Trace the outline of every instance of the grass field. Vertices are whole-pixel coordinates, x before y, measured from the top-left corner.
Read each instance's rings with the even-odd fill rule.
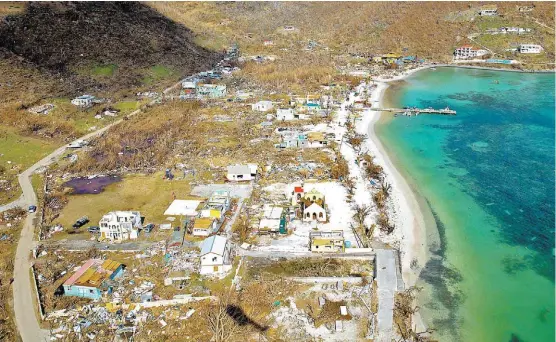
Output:
[[[0,165],[8,169],[16,167],[23,170],[30,166],[52,151],[57,147],[57,144],[45,139],[40,139],[32,137],[25,137],[17,134],[13,128],[0,125]],[[11,160],[11,164],[7,162]]]
[[[170,77],[174,75],[174,71],[171,69],[165,66],[161,65],[155,65],[149,69],[144,72],[145,75],[142,80],[144,84],[149,85],[153,84],[157,81]]]
[[[141,103],[140,101],[123,101],[117,103],[112,106],[116,109],[118,109],[123,113],[121,114],[126,114],[135,110],[139,108]]]
[[[19,2],[13,2],[9,1],[11,2],[1,2],[0,5],[0,17],[4,16],[11,15],[23,12],[25,9],[25,3]]]
[[[93,67],[91,73],[95,76],[99,76],[108,77],[113,76],[114,72],[118,69],[116,64],[109,64],[107,65],[98,65]]]
[[[69,201],[54,223],[59,223],[67,229],[80,217],[85,215],[89,217],[90,225],[97,225],[102,216],[110,211],[121,210],[138,210],[147,222],[158,223],[164,223],[166,218],[163,214],[173,200],[175,195],[177,199],[195,198],[190,195],[191,188],[189,179],[168,181],[162,179],[162,172],[147,176],[141,175],[127,176],[120,182],[109,185],[102,193],[85,195],[69,195]],[[56,238],[63,238],[63,232]]]
[[[1,187],[0,194],[0,205],[16,199],[20,196],[21,191],[17,182],[17,174],[26,169],[47,155],[59,146],[56,142],[31,137],[27,137],[19,135],[14,128],[0,125],[0,179],[7,180],[9,185]]]

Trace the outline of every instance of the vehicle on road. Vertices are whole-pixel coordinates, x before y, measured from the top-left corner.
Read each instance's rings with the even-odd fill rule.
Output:
[[[97,226],[89,226],[91,227],[87,227],[89,228],[87,229],[89,233],[96,234],[100,232],[100,228]]]
[[[28,212],[31,213],[32,213],[36,212],[37,208],[35,205],[30,205],[28,208]]]
[[[143,229],[146,233],[150,233],[155,227],[155,225],[151,223],[150,223],[146,225]]]
[[[81,227],[88,223],[89,221],[88,217],[85,216],[80,218],[73,224],[73,228],[76,229]]]
[[[68,145],[69,148],[81,148],[87,145],[88,143],[87,141],[80,139],[73,142]]]

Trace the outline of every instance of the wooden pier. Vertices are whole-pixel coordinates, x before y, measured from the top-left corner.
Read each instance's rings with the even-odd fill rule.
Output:
[[[403,115],[410,116],[422,114],[427,114],[448,115],[456,115],[456,111],[448,108],[441,109],[425,108],[408,108],[404,109],[398,108],[379,108],[372,110],[381,111],[385,111],[392,112],[397,114],[402,113]]]

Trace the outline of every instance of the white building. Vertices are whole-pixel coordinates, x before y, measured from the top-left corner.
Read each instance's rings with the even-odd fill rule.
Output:
[[[543,47],[539,45],[535,44],[521,44],[518,49],[518,50],[520,53],[529,54],[537,54],[542,52],[543,51]]]
[[[482,16],[494,16],[498,15],[497,8],[496,6],[483,6],[479,11],[479,15]]]
[[[270,110],[273,109],[273,103],[270,101],[260,101],[252,105],[252,110],[254,111],[258,111],[265,112]]]
[[[278,108],[276,114],[276,120],[280,121],[284,121],[295,120],[295,112],[293,108]]]
[[[325,209],[315,202],[310,205],[311,206],[306,207],[304,211],[303,212],[303,221],[309,222],[311,221],[326,222],[326,213]]]
[[[113,211],[103,216],[99,223],[101,239],[102,238],[114,241],[121,241],[131,239],[136,239],[138,234],[138,229],[142,227],[141,217],[139,212],[135,211]]]
[[[232,267],[231,246],[227,239],[222,236],[214,235],[202,241],[200,257],[200,274],[216,274],[229,271]]]
[[[187,79],[182,82],[182,88],[184,89],[188,89],[195,90],[195,89],[197,85],[197,80],[193,79]]]
[[[280,228],[281,220],[284,209],[282,207],[274,206],[267,204],[265,204],[263,208],[263,216],[259,223],[259,233],[274,233],[279,232]]]
[[[71,100],[71,104],[82,107],[87,107],[91,105],[92,105],[93,101],[95,98],[94,96],[90,95],[83,95]]]
[[[245,165],[234,165],[228,166],[227,171],[227,176],[226,176],[229,181],[248,181],[253,180],[256,178],[258,166],[255,164],[249,164]]]
[[[464,45],[454,50],[454,58],[457,59],[464,59],[480,57],[488,54],[487,50],[477,48],[471,45]]]

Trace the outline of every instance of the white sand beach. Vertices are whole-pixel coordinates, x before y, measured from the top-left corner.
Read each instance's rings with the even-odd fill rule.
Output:
[[[386,181],[392,186],[391,195],[393,206],[388,214],[396,227],[391,235],[380,234],[381,241],[397,246],[400,250],[402,274],[406,288],[415,285],[419,275],[419,271],[426,263],[428,258],[425,221],[424,214],[421,210],[415,194],[405,179],[396,168],[375,133],[375,124],[380,118],[381,112],[369,109],[364,112],[362,120],[357,125],[357,131],[368,136],[366,143],[368,152],[375,157],[375,162],[383,167]],[[414,69],[389,79],[374,79],[376,87],[372,90],[371,97],[372,108],[382,108],[384,92],[389,86],[388,82],[401,80],[418,71],[433,67],[429,65]],[[413,316],[413,323],[419,331],[424,331],[426,328],[419,314],[418,312]]]

